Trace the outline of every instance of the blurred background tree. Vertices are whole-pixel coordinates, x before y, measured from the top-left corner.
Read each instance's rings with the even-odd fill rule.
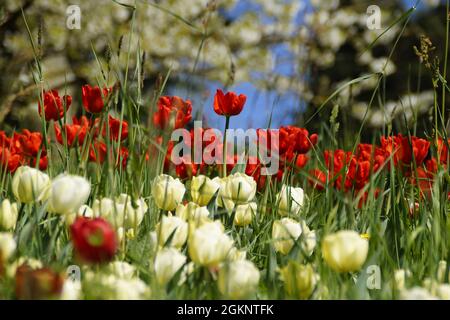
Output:
[[[217,81],[226,86],[241,82],[264,82],[272,87],[283,81],[281,75],[277,81],[264,81],[265,75],[272,74],[275,55],[272,51],[273,46],[285,43],[298,34],[298,24],[295,20],[302,5],[297,1],[260,0],[251,2],[231,0],[173,0],[161,1],[139,0],[99,0],[93,1],[69,0],[3,0],[0,6],[0,70],[2,74],[0,89],[0,123],[6,123],[9,128],[20,128],[25,121],[28,126],[37,125],[37,93],[29,66],[34,59],[21,11],[22,7],[34,39],[38,44],[39,57],[42,61],[46,88],[67,88],[68,92],[79,99],[81,85],[88,83],[94,84],[101,83],[99,62],[105,70],[113,69],[117,63],[123,68],[127,63],[129,52],[131,70],[140,62],[144,67],[144,81],[146,92],[150,92],[157,78],[166,75],[170,68],[171,74],[169,86],[185,87],[201,94],[206,81]],[[66,11],[69,5],[79,5],[81,12],[81,30],[69,30],[66,26]],[[133,10],[128,6],[136,6],[134,24],[132,20]],[[148,107],[150,100],[141,102]],[[130,71],[130,78],[136,78],[134,73]],[[106,79],[113,82],[114,75]],[[188,97],[195,93],[187,92]]]
[[[356,0],[338,1],[318,1],[312,0],[314,9],[306,18],[303,42],[307,43],[308,50],[305,58],[307,62],[308,86],[302,97],[308,101],[307,112],[298,114],[300,119],[309,119],[335,90],[355,79],[371,73],[383,72],[384,76],[378,87],[377,95],[373,94],[378,85],[378,77],[374,76],[346,87],[320,112],[321,119],[327,121],[331,115],[333,106],[338,105],[340,110],[337,120],[341,123],[341,129],[349,135],[355,135],[363,121],[368,128],[379,129],[393,121],[394,125],[405,130],[405,125],[419,119],[418,124],[420,129],[427,129],[425,124],[429,112],[434,110],[434,93],[429,70],[421,64],[414,48],[419,48],[422,36],[428,37],[435,48],[430,54],[430,61],[435,55],[441,62],[441,73],[444,65],[447,14],[444,1],[421,1],[417,9],[410,16],[404,13],[416,3],[397,0],[381,1]],[[375,4],[381,9],[381,29],[370,30],[367,26],[368,7]],[[374,130],[364,130],[366,141],[373,135]],[[399,22],[382,35],[398,18]],[[381,37],[371,46],[378,36]],[[313,121],[309,125],[314,127]]]
[[[251,83],[256,87],[245,94],[275,93],[273,112],[279,114],[280,124],[289,123],[293,115],[302,125],[339,86],[368,73],[384,71],[385,75],[380,92],[368,110],[366,125],[378,129],[393,120],[401,125],[405,119],[412,120],[429,111],[434,99],[429,76],[412,48],[420,45],[420,35],[428,36],[435,47],[433,54],[444,60],[446,19],[445,0],[422,1],[403,31],[401,22],[386,32],[370,49],[365,51],[380,34],[414,4],[399,0],[329,0],[325,1],[267,0],[136,0],[100,0],[94,1],[72,0],[3,0],[0,6],[0,123],[2,130],[14,130],[24,126],[37,129],[40,125],[37,114],[38,91],[34,84],[30,66],[34,59],[21,11],[22,7],[31,29],[32,36],[38,44],[38,53],[42,62],[46,89],[55,88],[68,91],[79,102],[81,84],[103,84],[101,69],[106,70],[106,82],[111,85],[120,75],[115,71],[126,66],[129,57],[129,79],[137,80],[136,65],[143,65],[144,86],[143,99],[137,102],[148,111],[155,84],[171,70],[167,93],[173,88],[200,107],[214,94],[208,90],[215,86],[231,87],[241,83]],[[318,121],[328,121],[333,105],[338,105],[340,109],[338,120],[349,135],[354,134],[361,123],[377,83],[376,76],[350,85],[333,99],[307,127],[313,129]],[[81,8],[81,30],[69,30],[66,25],[67,7],[75,4]],[[367,26],[367,7],[374,4],[381,8],[381,29],[370,30]],[[271,116],[262,108],[262,112],[251,112],[248,117],[265,121]],[[388,60],[398,36],[401,36],[392,55]],[[70,112],[80,112],[75,103]],[[133,10],[128,6],[136,6],[133,23]],[[369,139],[372,131],[366,130]],[[279,96],[288,96],[284,101]]]

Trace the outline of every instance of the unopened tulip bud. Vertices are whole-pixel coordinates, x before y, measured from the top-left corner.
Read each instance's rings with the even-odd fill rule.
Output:
[[[300,223],[290,218],[281,218],[283,219],[274,221],[272,230],[272,234],[273,244],[276,251],[286,255],[290,252],[296,241],[302,233],[302,229]]]
[[[304,192],[302,188],[298,187],[292,187],[287,185],[283,185],[281,190],[278,194],[277,198],[278,204],[278,213],[282,216],[293,215],[297,215],[304,204],[305,198]]]
[[[314,273],[313,269],[311,265],[302,265],[297,262],[290,260],[286,266],[280,270],[281,276],[284,283],[285,290],[288,295],[295,298],[302,299],[306,299],[310,297],[314,290],[316,286],[318,278],[318,275]]]
[[[2,232],[0,232],[0,262],[6,262],[12,255],[16,248],[16,243],[13,237],[12,233]]]
[[[10,200],[6,199],[1,202],[0,207],[0,229],[9,230],[14,229],[18,218],[18,212],[17,203],[12,203],[11,205]]]
[[[303,240],[301,245],[303,250],[306,254],[306,255],[311,256],[316,246],[317,239],[316,237],[316,233],[314,230],[310,230],[310,228],[306,225],[305,221],[301,221],[302,232],[302,236]]]
[[[211,179],[208,177],[203,175],[199,175],[193,177],[191,181],[191,195],[194,202],[201,206],[207,206],[219,188],[221,184],[215,179]]]
[[[236,208],[234,220],[234,224],[237,226],[244,227],[249,225],[252,221],[254,215],[256,214],[257,206],[255,202],[254,202],[246,204],[238,205]]]
[[[357,232],[348,230],[343,230],[336,233],[328,235],[325,237],[322,243],[322,251],[323,257],[328,265],[334,270],[338,272],[352,272],[360,270],[367,257],[368,251],[368,240],[362,238]]]
[[[245,174],[241,173],[236,173],[223,179],[219,192],[218,197],[220,197],[220,201],[227,210],[230,211],[237,205],[251,202],[254,198],[256,193],[257,186],[255,180],[251,177]]]

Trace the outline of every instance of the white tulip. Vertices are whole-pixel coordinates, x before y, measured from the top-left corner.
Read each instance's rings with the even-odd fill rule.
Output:
[[[18,210],[17,205],[18,204],[14,203],[11,204],[9,200],[5,198],[0,205],[0,229],[9,230],[14,229],[16,225],[18,217]]]
[[[26,166],[20,166],[16,171],[12,180],[12,190],[16,198],[19,202],[26,203],[31,203],[36,202],[43,201],[47,200],[50,195],[51,185],[50,179],[48,175],[34,168]]]
[[[161,174],[154,179],[152,186],[152,195],[155,202],[159,209],[170,211],[175,210],[178,205],[182,202],[185,191],[185,187],[181,181],[170,176],[165,174]]]
[[[109,272],[120,278],[125,279],[131,279],[136,276],[137,270],[136,272],[136,268],[132,265],[126,262],[122,261],[115,261],[110,263],[109,263],[107,267],[108,272]]]
[[[158,240],[156,231],[151,231],[149,235],[150,252],[154,253],[155,252],[157,251],[158,247]]]
[[[140,225],[143,219],[144,215],[147,211],[148,207],[144,199],[140,198],[134,201],[129,195],[125,194],[121,194],[115,200],[115,205],[120,209],[117,211],[122,211],[124,226],[126,228],[134,228]]]
[[[193,221],[197,223],[209,219],[209,214],[210,214],[206,206],[199,206],[199,205],[193,202],[189,202],[187,205],[179,204],[176,210],[176,216],[177,216],[187,221]]]
[[[411,275],[409,270],[401,269],[399,269],[394,271],[394,276],[393,280],[394,280],[395,289],[400,290],[406,289],[405,288],[406,278]]]
[[[211,179],[204,175],[199,175],[193,177],[191,181],[191,195],[194,202],[201,206],[207,206],[219,188],[220,184],[217,179]]]
[[[115,282],[111,287],[111,291],[114,296],[109,299],[114,300],[138,300],[145,299],[149,294],[150,290],[147,286],[142,280],[138,278],[128,279],[124,279],[118,278]]]
[[[65,215],[64,218],[66,225],[69,226],[72,224],[73,224],[77,217],[84,217],[93,218],[94,216],[94,211],[87,205],[82,205],[78,210],[76,213],[68,214]]]
[[[253,178],[245,174],[241,173],[236,173],[223,179],[219,191],[218,197],[220,197],[220,201],[223,205],[228,211],[232,211],[236,205],[243,204],[250,202],[254,199],[256,193],[257,187],[256,183]]]
[[[114,200],[109,198],[104,197],[99,200],[98,199],[94,200],[92,207],[93,215],[95,217],[101,217],[106,219],[115,226],[119,227],[123,226],[123,215],[117,212],[118,207],[115,204]]]
[[[95,200],[92,208],[94,217],[102,217],[106,219],[117,228],[122,227],[126,229],[130,229],[139,226],[143,219],[144,215],[147,211],[148,207],[144,199],[140,198],[133,202],[133,200],[130,195],[122,194],[114,199],[107,198],[103,198],[100,200]]]
[[[441,284],[437,285],[435,289],[434,288],[434,293],[439,299],[444,300],[450,300],[450,284],[444,283],[445,284]]]
[[[64,282],[61,294],[60,300],[79,300],[81,297],[82,290],[81,283],[78,281],[74,281],[70,279],[66,279]]]
[[[341,272],[350,272],[357,271],[361,268],[365,261],[368,253],[368,240],[361,237],[357,232],[348,230],[341,230],[336,233],[328,235],[325,237],[322,243],[322,253],[323,257],[327,263],[334,271]]]
[[[191,262],[190,262],[186,264],[185,264],[182,271],[181,272],[180,277],[178,282],[178,286],[180,286],[184,284],[189,276],[195,271],[195,263]]]
[[[245,260],[247,255],[247,252],[242,250],[239,250],[235,247],[233,247],[229,252],[228,257],[227,255],[227,260],[230,261]]]
[[[218,286],[221,293],[228,298],[235,299],[241,299],[248,298],[256,292],[260,277],[260,272],[253,263],[247,260],[238,260],[224,264],[220,269],[218,275]]]
[[[61,214],[69,214],[76,213],[79,209],[87,200],[90,194],[90,183],[83,177],[65,174],[61,174],[52,180],[50,196],[48,203],[48,211],[51,212]]]
[[[316,233],[314,230],[310,230],[310,229],[302,219],[301,224],[302,232],[302,236],[303,240],[301,245],[304,252],[309,256],[311,256],[316,246],[317,240]]]
[[[187,260],[186,256],[174,248],[162,248],[157,254],[154,261],[154,269],[158,283],[162,286],[166,285],[173,277],[183,266]]]
[[[236,209],[234,220],[234,224],[237,226],[244,227],[248,225],[252,222],[253,217],[256,213],[257,208],[257,204],[254,202],[251,203],[238,205]]]
[[[400,299],[403,300],[437,300],[437,297],[432,295],[427,289],[419,287],[413,287],[413,288],[406,290],[402,290],[400,293]]]
[[[277,194],[278,212],[281,216],[293,215],[297,215],[303,206],[305,201],[305,197],[303,189],[299,187],[292,187],[287,185],[283,185],[280,192]]]
[[[274,242],[273,244],[276,251],[286,255],[290,252],[296,241],[302,233],[302,228],[300,224],[296,221],[290,218],[281,218],[283,219],[274,221],[272,231],[272,238]]]
[[[442,261],[439,261],[437,273],[437,279],[439,282],[443,282],[450,281],[450,271],[447,266],[447,262],[444,260],[440,260]],[[446,281],[445,276],[447,273],[448,270],[448,277]]]
[[[227,258],[228,255],[233,246],[233,241],[229,236],[225,234],[223,226],[219,221],[205,223],[193,230],[189,237],[188,245],[189,247],[189,254],[192,260],[196,263],[203,266],[214,267]]]
[[[94,217],[94,213],[92,209],[87,205],[83,205],[78,209],[77,214],[79,216],[92,218]]]
[[[188,235],[188,223],[181,218],[176,216],[163,216],[160,221],[156,227],[156,233],[158,238],[158,242],[161,247],[168,245],[177,248],[181,248],[185,243],[187,239]],[[170,244],[165,244],[171,236]]]
[[[131,278],[127,277],[123,278],[114,274],[101,272],[95,273],[89,270],[84,273],[83,288],[83,294],[88,295],[85,299],[94,299],[123,300],[136,300],[148,298],[150,293],[150,288],[140,279],[136,277]]]
[[[4,262],[9,259],[15,250],[16,248],[16,243],[13,237],[12,233],[2,232],[0,232],[0,261]]]
[[[216,177],[212,180],[214,181],[219,185],[219,189],[218,194],[216,198],[216,205],[220,207],[224,207],[224,204],[222,199],[222,195],[224,192],[225,187],[226,183],[227,177],[222,178],[218,177]]]
[[[302,265],[297,262],[290,260],[287,265],[280,270],[281,276],[284,283],[285,290],[289,296],[300,299],[306,299],[310,297],[316,287],[319,276],[315,274],[313,269],[311,265]]]

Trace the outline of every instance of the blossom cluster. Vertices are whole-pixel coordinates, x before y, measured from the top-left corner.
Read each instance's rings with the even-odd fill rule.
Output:
[[[418,186],[422,196],[430,196],[435,175],[440,167],[447,168],[448,154],[448,147],[450,140],[446,141],[441,138],[434,140],[437,157],[431,155],[431,141],[414,136],[405,136],[400,134],[393,136],[381,137],[379,146],[370,144],[358,144],[354,153],[350,151],[345,151],[341,149],[324,151],[324,161],[326,170],[314,169],[310,171],[311,175],[310,183],[319,190],[323,190],[328,185],[344,191],[351,191],[356,193],[368,191],[366,186],[371,182],[371,178],[382,170],[389,170],[390,166],[394,166],[411,184]]]

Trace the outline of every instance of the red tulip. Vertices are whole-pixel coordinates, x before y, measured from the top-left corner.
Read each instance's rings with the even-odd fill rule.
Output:
[[[91,146],[89,152],[89,160],[96,163],[103,164],[108,154],[107,152],[108,150],[106,143],[98,141],[95,141]],[[129,152],[125,146],[121,146],[119,150],[119,156],[116,165],[121,164],[122,168],[125,168],[127,163]],[[113,146],[110,146],[109,153],[112,159],[116,160],[116,154],[117,148]]]
[[[124,146],[121,146],[119,150],[119,157],[117,165],[116,163],[117,167],[120,163],[122,167],[122,168],[126,168],[127,163],[128,159],[129,153],[128,149]]]
[[[275,132],[271,129],[257,129],[258,148],[259,147],[260,148],[262,153],[268,155],[268,156],[274,153],[278,155],[281,154],[280,149],[280,142],[284,144],[285,141],[280,138],[280,135],[278,135],[278,139],[273,139],[271,138],[275,136]],[[287,148],[282,149],[285,151]]]
[[[110,115],[108,121],[109,131],[109,135],[111,140],[118,141],[119,139],[119,133],[120,135],[120,142],[128,137],[128,125],[127,121],[123,120],[121,123],[120,119],[116,119],[111,116]],[[103,136],[105,137],[107,136],[106,125],[105,125],[103,129]]]
[[[341,174],[341,170],[344,168],[347,163],[348,165],[350,161],[352,156],[351,152],[346,152],[342,149],[338,149],[334,151],[326,150],[324,152],[325,163],[327,167],[333,174],[333,176],[337,174]]]
[[[369,197],[369,192],[365,191],[365,192],[361,194],[362,191],[357,194],[359,197],[360,195],[360,199],[358,203],[358,208],[361,209],[365,203],[366,203]],[[376,189],[373,194],[373,195],[376,200],[380,194],[380,189]]]
[[[370,144],[360,144],[357,146],[356,155],[357,159],[360,161],[366,160],[371,162],[373,166],[373,171],[376,172],[387,162],[389,155],[384,149],[374,146]]]
[[[425,162],[425,166],[427,171],[433,174],[437,173],[438,169],[438,164],[437,159],[433,157]]]
[[[322,171],[318,169],[314,169],[310,171],[310,176],[311,176],[308,180],[308,181],[315,189],[320,190],[324,190],[326,183],[327,178],[326,174]]]
[[[412,165],[413,161],[413,156],[415,161],[416,165],[421,165],[426,157],[430,146],[430,142],[420,138],[412,136],[410,142],[408,137],[403,137],[402,141],[402,145],[401,149],[403,150],[403,155],[402,160],[405,165]]]
[[[73,124],[67,124],[63,125],[65,133],[65,138],[67,139],[67,143],[68,147],[73,147],[76,145],[82,146],[85,138],[89,129],[90,124],[88,119],[83,115],[79,120],[75,117],[73,117]],[[55,131],[56,138],[59,144],[64,145],[64,139],[61,128],[55,123],[54,127]]]
[[[106,88],[100,89],[98,86],[92,87],[89,85],[84,85],[82,88],[82,102],[84,107],[87,112],[94,113],[98,113],[102,112],[105,106],[105,103],[108,97],[111,92],[111,88]]]
[[[401,140],[401,136],[394,136],[392,137],[381,137],[380,141],[381,143],[381,147],[386,151],[389,156],[392,155],[393,162],[395,166],[402,160]]]
[[[163,96],[159,98],[157,109],[153,116],[153,124],[161,129],[164,129],[170,127],[173,129],[183,128],[192,118],[191,111],[192,113],[192,106],[189,100],[184,101],[183,99],[177,96]]]
[[[48,156],[44,155],[46,156],[41,156],[39,159],[39,163],[37,163],[37,158],[31,158],[30,160],[30,164],[32,167],[36,167],[36,166],[41,170],[46,170],[48,167]]]
[[[112,260],[117,250],[117,241],[115,232],[111,225],[107,221],[102,218],[94,218],[94,219],[83,217],[78,217],[70,228],[72,241],[76,255],[85,262],[96,263],[108,262]]]
[[[364,187],[365,184],[369,182],[370,177],[371,169],[370,161],[359,161],[354,157],[350,162],[346,176],[346,182],[345,186],[347,190],[348,190],[354,187],[358,190]]]
[[[6,133],[4,131],[0,131],[0,147],[4,148],[7,147],[9,148],[11,145],[11,138],[7,137]]]
[[[36,157],[41,150],[41,157],[47,153],[43,149],[43,140],[42,136],[40,132],[31,132],[25,128],[22,132],[22,134],[16,133],[13,138],[16,142],[16,147],[19,147],[24,155],[31,157]]]
[[[306,154],[318,141],[318,135],[316,134],[309,135],[309,133],[306,129],[293,126],[284,126],[286,127],[281,127],[279,132],[280,136],[280,154],[285,153],[289,153]]]
[[[18,167],[22,164],[23,160],[23,159],[21,155],[16,153],[11,153],[10,149],[4,148],[3,149],[0,145],[0,166],[7,169],[9,172],[14,173]]]
[[[405,137],[400,134],[399,135],[392,137],[387,138],[383,137],[381,139],[381,145],[389,154],[393,154],[394,164],[396,165],[400,163],[406,166],[411,166],[413,162],[413,156],[417,165],[421,165],[426,157],[428,153],[430,142],[420,138],[412,136],[410,141],[409,137]]]
[[[261,171],[263,167],[259,159],[254,157],[249,157],[248,162],[246,165],[245,173],[249,176],[252,176],[255,181],[257,184],[257,190],[262,191],[266,185],[267,177],[266,175],[261,175]],[[282,176],[282,173],[279,169],[279,173],[280,171]],[[279,175],[275,176],[278,178]]]
[[[38,166],[41,170],[45,170],[48,165],[48,159],[46,151],[43,145],[43,140],[40,132],[31,132],[25,128],[21,133],[15,132],[12,138],[8,138],[4,132],[0,132],[0,165],[12,173],[20,166],[23,165]],[[39,163],[37,163],[37,159],[39,156]]]
[[[246,101],[246,96],[242,94],[238,96],[233,92],[229,92],[224,94],[222,90],[218,89],[214,98],[214,110],[218,115],[231,116],[240,114],[243,109],[244,105]]]
[[[53,120],[56,121],[60,119],[64,116],[64,112],[68,110],[70,106],[73,98],[69,95],[65,95],[61,99],[57,90],[51,90],[43,93],[43,102],[44,106],[43,110],[40,101],[38,104],[39,113],[42,114],[42,110],[44,113],[45,119],[47,121]]]
[[[439,159],[441,164],[446,165],[448,161],[448,144],[450,144],[450,138],[446,143],[443,139],[439,139],[438,142],[437,151],[439,155]]]
[[[297,153],[304,154],[308,152],[317,142],[318,138],[317,134],[314,134],[310,136],[307,130],[302,128],[297,128],[299,129],[297,132],[296,139],[295,150]]]
[[[418,167],[416,172],[411,172],[410,183],[418,187],[420,194],[421,197],[425,196],[427,197],[431,197],[433,186],[433,182],[434,176],[431,172],[427,172],[424,168],[420,167]]]
[[[191,162],[192,163],[185,163],[184,160],[181,164],[177,165],[175,169],[176,171],[177,176],[181,179],[192,178],[192,177],[197,175],[198,165]]]

